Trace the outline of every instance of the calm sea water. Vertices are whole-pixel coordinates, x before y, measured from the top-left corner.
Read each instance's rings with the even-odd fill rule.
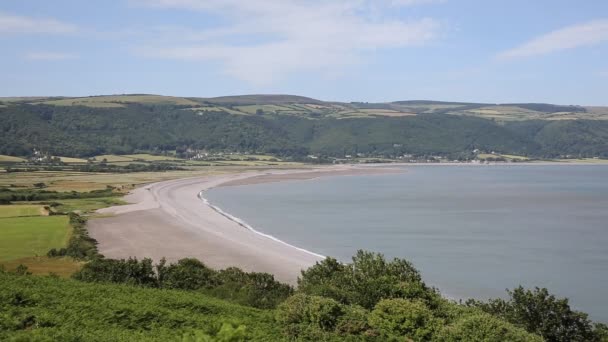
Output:
[[[437,287],[447,296],[454,298],[484,298],[504,296],[506,288],[512,288],[518,285],[546,287],[556,295],[569,297],[572,305],[591,314],[592,319],[608,322],[608,165],[558,166],[505,165],[501,166],[411,166],[402,174],[338,177],[213,189],[205,195],[211,202],[261,231],[303,248],[346,261],[359,249],[381,252],[390,257],[408,258],[420,269],[426,282]]]

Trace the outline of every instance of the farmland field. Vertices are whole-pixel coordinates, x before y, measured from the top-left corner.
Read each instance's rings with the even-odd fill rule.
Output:
[[[0,162],[22,162],[26,160],[23,158],[11,156],[5,155],[0,155]]]
[[[45,255],[52,248],[60,248],[64,247],[68,240],[70,235],[70,229],[67,216],[50,216],[48,217],[41,216],[37,217],[22,217],[0,218],[0,261],[6,261],[38,255]]]
[[[43,210],[42,205],[9,205],[5,206],[0,206],[0,218],[18,217],[29,216],[40,216]]]

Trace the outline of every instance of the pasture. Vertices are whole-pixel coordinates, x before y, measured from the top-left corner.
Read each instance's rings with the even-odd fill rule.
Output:
[[[0,261],[6,261],[40,255],[45,255],[51,248],[61,248],[65,246],[71,234],[71,229],[69,225],[67,216],[37,216],[33,217],[18,217],[0,218]]]
[[[39,216],[44,213],[44,208],[40,205],[2,205],[0,208],[0,218],[18,217],[31,216]]]
[[[22,162],[26,161],[26,159],[18,157],[11,156],[5,155],[0,155],[0,162],[9,162],[13,163]]]

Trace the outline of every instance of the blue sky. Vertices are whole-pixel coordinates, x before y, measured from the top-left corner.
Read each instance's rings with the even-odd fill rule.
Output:
[[[326,100],[371,102],[416,99],[502,103],[511,102],[546,102],[564,104],[608,105],[608,0],[509,0],[200,0],[3,0],[0,4],[0,75],[0,96],[66,95],[71,96],[130,93],[148,93],[199,97],[255,93],[297,94]]]

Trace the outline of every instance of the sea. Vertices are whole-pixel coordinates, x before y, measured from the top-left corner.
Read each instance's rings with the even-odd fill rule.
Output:
[[[573,308],[589,313],[592,320],[608,322],[608,165],[505,165],[423,165],[401,166],[403,173],[376,175],[333,176],[301,181],[293,181],[215,188],[206,192],[204,196],[211,203],[263,233],[312,252],[334,257],[347,263],[359,248],[381,253],[388,258],[398,257],[410,260],[420,271],[426,283],[438,288],[444,296],[457,300],[471,298],[482,299],[506,297],[506,290],[521,285],[528,288],[545,287],[559,297],[568,297]]]

